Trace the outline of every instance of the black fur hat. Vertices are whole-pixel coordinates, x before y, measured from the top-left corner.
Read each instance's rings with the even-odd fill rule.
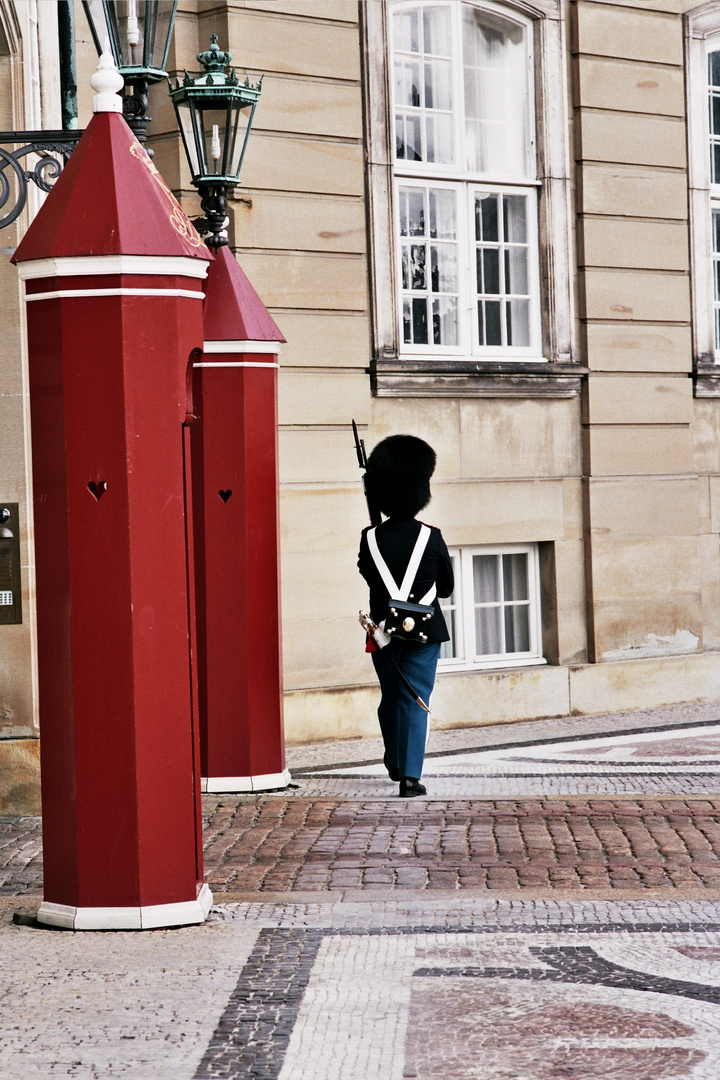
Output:
[[[414,518],[430,501],[430,479],[435,469],[436,459],[435,451],[423,439],[410,435],[399,434],[387,437],[375,446],[367,461],[366,485],[369,496],[387,517],[406,520]]]

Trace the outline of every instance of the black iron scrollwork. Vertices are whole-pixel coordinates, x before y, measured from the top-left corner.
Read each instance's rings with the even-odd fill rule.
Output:
[[[0,218],[0,229],[9,226],[20,216],[27,202],[28,186],[31,182],[46,194],[50,191],[82,135],[82,130],[71,131],[35,132],[0,132],[0,214],[8,204],[9,208]],[[38,160],[32,168],[24,168],[21,160],[31,154],[38,154]],[[2,144],[24,144],[14,151],[5,150]]]

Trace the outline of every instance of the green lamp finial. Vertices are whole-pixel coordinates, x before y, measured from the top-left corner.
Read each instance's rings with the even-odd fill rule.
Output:
[[[232,59],[230,52],[220,50],[218,43],[218,39],[216,34],[212,34],[210,46],[206,52],[198,54],[196,58],[203,66],[207,74],[223,72]]]

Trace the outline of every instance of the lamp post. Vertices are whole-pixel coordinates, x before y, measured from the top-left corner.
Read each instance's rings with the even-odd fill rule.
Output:
[[[261,88],[239,80],[213,34],[209,50],[197,56],[206,71],[195,79],[188,75],[170,91],[194,183],[200,194],[204,218],[193,223],[214,251],[205,288],[203,355],[194,361],[192,412],[190,431],[202,789],[208,792],[250,792],[285,788],[291,779],[284,758],[279,562],[277,431],[278,357],[283,336],[227,245],[226,191],[237,184]]]
[[[217,249],[229,243],[225,227],[227,222],[226,205],[227,189],[237,185],[257,103],[260,95],[262,79],[253,87],[247,77],[242,84],[233,69],[227,70],[232,58],[230,53],[221,50],[213,33],[209,50],[196,56],[206,72],[194,78],[185,73],[183,81],[170,91],[191,172],[192,184],[198,188],[205,217],[193,223],[201,234],[207,234],[206,244]]]
[[[98,55],[102,55],[107,39],[116,66],[123,77],[126,89],[123,98],[123,115],[140,143],[146,142],[146,130],[151,119],[147,114],[147,92],[149,84],[168,78],[165,70],[177,7],[177,0],[82,0]],[[82,129],[34,131],[0,131],[0,229],[11,225],[21,214],[27,201],[28,185],[32,182],[45,193],[49,192],[82,135]],[[33,153],[40,158],[32,169],[24,168],[23,159]],[[70,45],[67,33],[60,39],[66,49]],[[17,150],[4,150],[3,145],[16,145]],[[67,55],[63,58],[72,66],[72,58]],[[14,190],[16,194],[14,203],[9,202]]]
[[[177,7],[177,0],[82,0],[98,55],[102,53],[105,40],[108,39],[115,64],[125,81],[126,91],[123,97],[123,115],[141,144],[146,141],[146,129],[151,119],[147,114],[147,91],[150,83],[161,81],[168,77],[165,70]],[[132,92],[127,92],[127,86],[132,86]]]

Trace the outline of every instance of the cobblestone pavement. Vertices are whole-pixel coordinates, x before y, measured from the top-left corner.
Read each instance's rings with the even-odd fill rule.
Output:
[[[382,767],[376,740],[298,748],[288,755],[297,787],[271,796],[206,796],[206,873],[217,902],[205,927],[141,933],[77,933],[39,929],[27,918],[13,924],[13,913],[33,915],[41,894],[41,838],[38,818],[0,822],[0,1080],[54,1078],[167,1080],[406,1080],[718,1080],[720,1060],[720,704],[432,734],[426,771],[427,799],[399,800]]]

